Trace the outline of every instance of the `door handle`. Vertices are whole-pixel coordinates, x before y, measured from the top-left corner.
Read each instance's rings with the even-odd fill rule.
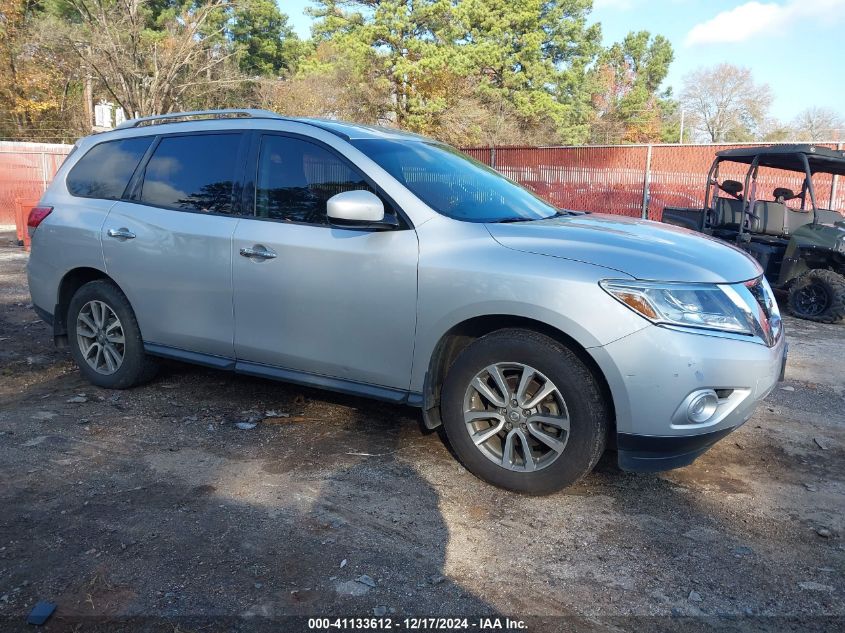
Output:
[[[109,237],[121,239],[133,239],[137,236],[125,227],[118,229],[109,229],[107,233]]]
[[[240,248],[240,255],[247,258],[262,260],[273,259],[277,257],[277,254],[273,251],[262,246],[258,245],[251,248]]]

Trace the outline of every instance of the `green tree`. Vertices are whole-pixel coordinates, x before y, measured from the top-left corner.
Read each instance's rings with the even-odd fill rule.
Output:
[[[393,107],[392,120],[398,125],[426,133],[438,127],[438,121],[455,119],[446,112],[470,100],[483,110],[488,107],[535,124],[539,121],[552,124],[548,142],[585,140],[591,113],[590,94],[586,81],[587,70],[599,51],[600,26],[586,26],[592,0],[525,0],[517,4],[504,0],[323,0],[319,0],[312,13],[316,18],[314,37],[323,41],[333,40],[351,55],[373,56],[389,83]]]
[[[104,98],[121,105],[128,114],[264,104],[291,114],[325,116],[398,126],[460,144],[581,143],[591,139],[613,142],[652,140],[677,134],[677,103],[659,89],[673,54],[667,40],[642,31],[603,51],[599,24],[588,24],[593,0],[355,0],[315,0],[312,39],[301,41],[274,0],[0,0],[0,104],[8,112],[6,126],[19,136],[36,127],[89,131],[92,102]]]
[[[457,40],[471,68],[475,69],[481,80],[481,90],[496,95],[511,105],[520,116],[527,120],[550,120],[556,129],[560,141],[572,143],[586,140],[591,109],[589,87],[586,80],[587,70],[600,50],[601,33],[599,24],[588,26],[587,21],[593,0],[525,0],[517,4],[506,0],[466,0],[456,4],[457,22],[461,31]]]
[[[385,124],[393,107],[388,97],[389,89],[379,67],[367,62],[367,58],[353,57],[330,41],[323,41],[304,59],[297,73],[282,80],[264,80],[259,82],[258,99],[259,105],[289,116],[313,116],[339,119],[374,125]]]
[[[447,107],[447,100],[425,89],[441,77],[454,78],[450,67],[452,46],[448,38],[453,8],[450,0],[318,0],[312,14],[317,19],[314,28],[315,39],[331,42],[364,65],[372,63],[380,68],[380,74],[387,82],[390,99],[393,105],[391,117],[397,126],[425,132],[431,116]]]
[[[42,42],[51,35],[40,28],[45,4],[38,0],[0,0],[0,137],[26,140],[63,141],[76,138],[81,130],[85,130],[77,84],[78,70],[74,61],[53,54]]]
[[[303,45],[289,24],[287,16],[282,13],[274,0],[240,0],[233,6],[229,34],[239,54],[239,68],[249,76],[278,76],[290,70],[303,50]]]
[[[606,143],[635,142],[652,142],[662,138],[667,117],[674,109],[668,92],[660,92],[660,86],[666,77],[674,55],[671,45],[668,40],[659,35],[654,37],[646,31],[628,33],[621,43],[616,43],[603,52],[591,76],[595,89],[593,100],[596,117],[592,132],[592,141]]]

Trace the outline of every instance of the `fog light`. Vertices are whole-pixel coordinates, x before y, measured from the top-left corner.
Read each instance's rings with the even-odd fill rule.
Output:
[[[687,418],[693,423],[699,424],[707,421],[714,415],[718,407],[719,400],[715,391],[711,390],[703,390],[697,394],[690,400],[687,411]]]

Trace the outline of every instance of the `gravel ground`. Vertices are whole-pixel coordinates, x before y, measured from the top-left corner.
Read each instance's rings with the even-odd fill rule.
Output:
[[[769,630],[841,630],[845,623],[845,547],[842,540],[845,491],[845,328],[785,319],[792,352],[785,382],[771,394],[748,423],[687,468],[660,474],[622,474],[607,454],[595,472],[574,488],[546,498],[523,497],[487,486],[457,464],[438,433],[424,433],[416,410],[167,362],[151,385],[120,392],[95,388],[81,380],[66,350],[54,349],[50,331],[30,309],[24,269],[26,256],[0,234],[0,630],[26,630],[25,616],[39,599],[59,605],[45,630],[134,630],[199,631],[306,628],[306,622],[283,619],[292,615],[368,616],[382,613],[400,622],[407,616],[483,615],[527,618],[529,630],[674,630],[688,627]],[[242,431],[235,423],[260,417],[257,427]]]

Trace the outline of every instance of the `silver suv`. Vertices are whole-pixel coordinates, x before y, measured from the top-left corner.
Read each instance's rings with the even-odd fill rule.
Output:
[[[560,210],[492,170],[439,142],[393,130],[330,121],[285,118],[269,112],[247,110],[185,113],[129,121],[112,132],[81,139],[29,219],[33,247],[28,270],[33,304],[90,382],[106,388],[129,388],[153,377],[157,356],[420,407],[428,428],[442,426],[453,449],[469,470],[494,485],[529,493],[547,493],[572,484],[591,470],[607,446],[616,446],[622,469],[653,472],[686,465],[748,419],[782,374],[786,345],[777,305],[757,263],[741,251],[685,230],[637,219]]]

